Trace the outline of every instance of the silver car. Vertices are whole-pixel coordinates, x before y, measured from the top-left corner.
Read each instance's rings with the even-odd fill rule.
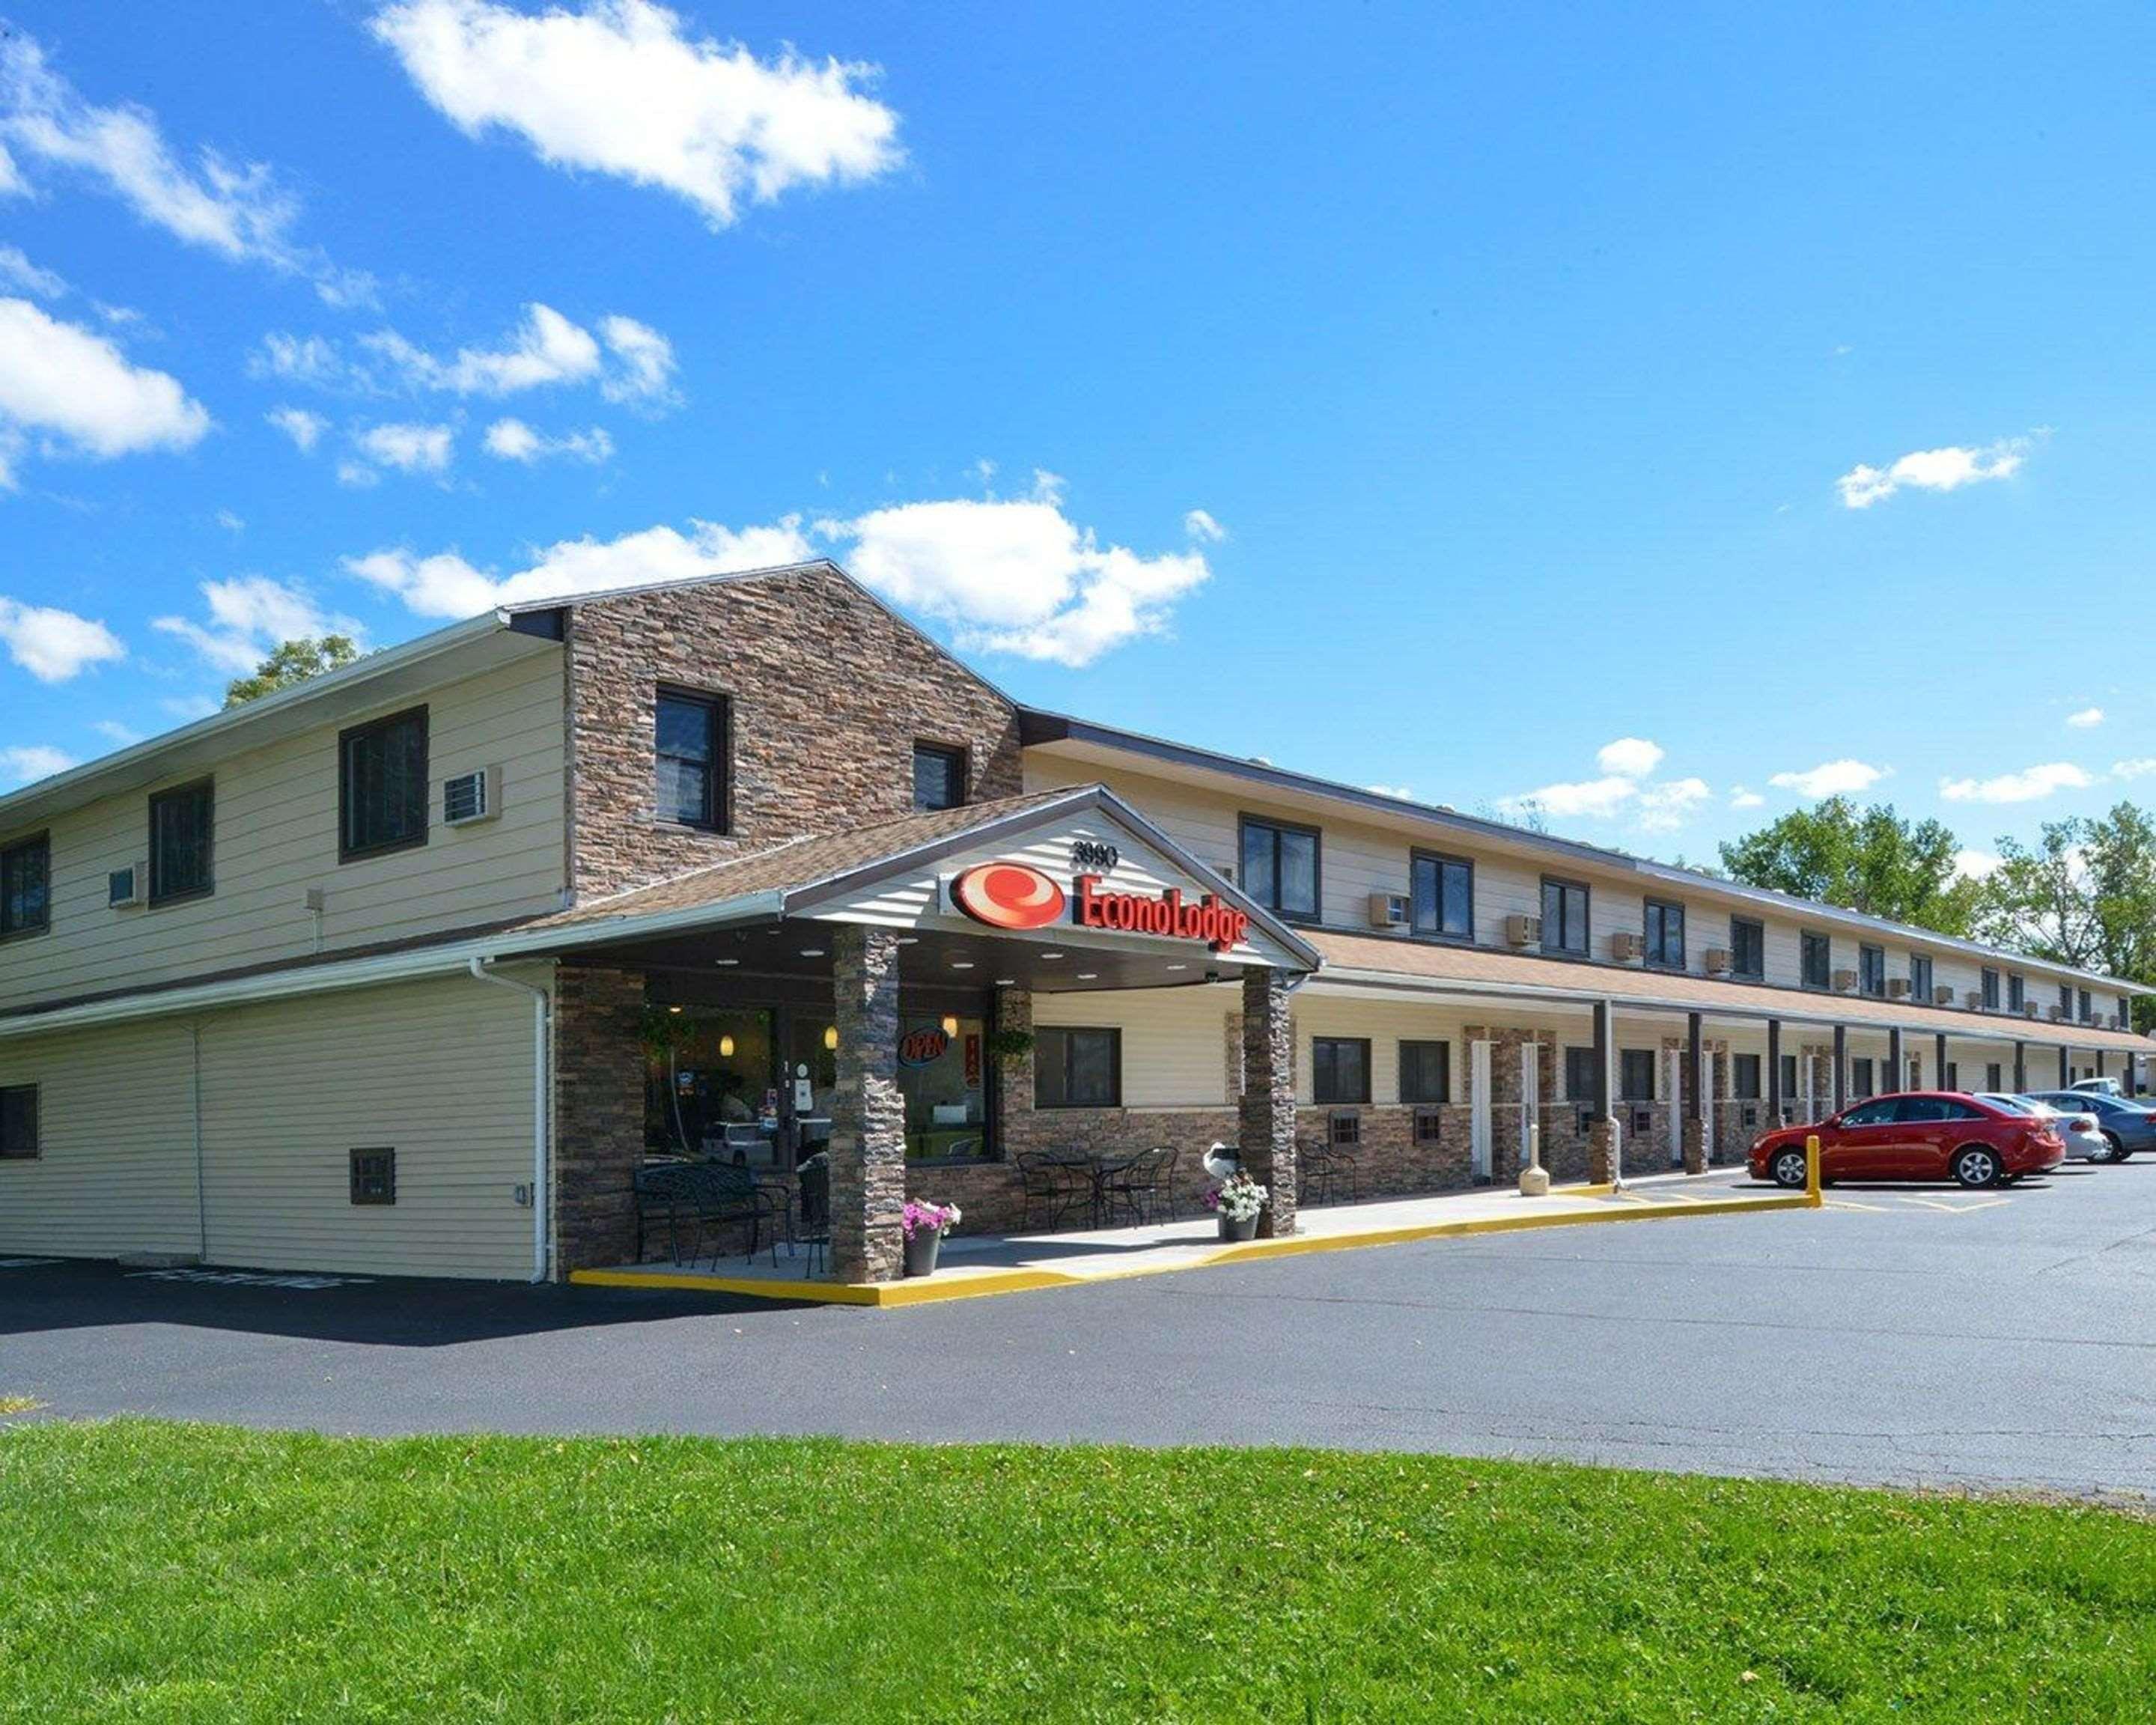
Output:
[[[2061,1106],[2041,1096],[1981,1093],[1979,1099],[2011,1111],[2032,1115],[2051,1121],[2058,1131],[2068,1159],[2101,1163],[2112,1159],[2112,1146],[2103,1135],[2094,1112],[2079,1106],[2079,1097],[2069,1106]]]

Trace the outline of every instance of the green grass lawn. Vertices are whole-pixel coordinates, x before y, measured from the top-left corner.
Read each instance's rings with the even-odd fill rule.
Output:
[[[899,1447],[776,1440],[338,1440],[131,1422],[0,1427],[0,1717],[26,1718],[918,1720],[1311,1718],[2148,1720],[2156,1712],[2156,1523],[2106,1511],[1431,1458],[1286,1451]]]

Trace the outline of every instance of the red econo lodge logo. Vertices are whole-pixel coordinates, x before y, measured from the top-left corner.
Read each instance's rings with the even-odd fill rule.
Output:
[[[1029,865],[998,860],[969,868],[953,880],[951,890],[953,901],[963,913],[990,927],[1008,930],[1037,929],[1057,920],[1065,912],[1065,892],[1050,878]]]

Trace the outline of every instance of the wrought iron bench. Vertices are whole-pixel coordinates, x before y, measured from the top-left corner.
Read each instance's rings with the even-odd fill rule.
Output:
[[[722,1163],[658,1163],[639,1169],[632,1178],[637,1211],[637,1258],[642,1262],[649,1231],[663,1221],[673,1263],[683,1263],[683,1236],[688,1235],[690,1263],[701,1256],[706,1232],[746,1223],[748,1237],[747,1257],[752,1259],[761,1240],[768,1236],[775,1266],[778,1226],[773,1202],[747,1167]]]

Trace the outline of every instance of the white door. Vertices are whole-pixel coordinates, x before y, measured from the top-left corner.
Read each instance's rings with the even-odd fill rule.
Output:
[[[1684,1050],[1666,1050],[1666,1079],[1664,1091],[1668,1101],[1667,1122],[1668,1156],[1671,1167],[1681,1166],[1683,1159],[1682,1121],[1683,1111],[1682,1072],[1686,1057]]]
[[[1479,1181],[1493,1178],[1493,1091],[1491,1073],[1492,1043],[1479,1040],[1470,1045],[1471,1159],[1472,1177]]]

